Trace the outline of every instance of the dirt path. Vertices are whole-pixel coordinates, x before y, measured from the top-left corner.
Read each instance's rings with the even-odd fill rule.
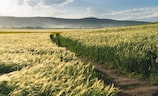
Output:
[[[110,77],[111,78],[113,79],[110,82],[114,83],[116,87],[119,87],[122,91],[116,96],[158,96],[158,86],[149,86],[146,81],[134,79],[128,78],[124,76],[116,74],[114,71],[114,70],[109,69],[103,66],[104,65],[94,64],[95,65],[95,69],[105,74],[105,75]]]
[[[158,86],[150,86],[147,81],[143,80],[140,80],[133,78],[134,79],[123,76],[125,75],[118,74],[113,70],[106,67],[100,64],[94,63],[92,64],[94,65],[96,70],[102,73],[109,78],[110,78],[109,81],[105,81],[105,80],[103,81],[107,84],[113,84],[117,87],[120,88],[121,92],[116,96],[158,96]],[[77,57],[78,59],[86,63],[89,63],[90,61],[85,59],[78,56]],[[68,50],[70,49],[65,48]]]

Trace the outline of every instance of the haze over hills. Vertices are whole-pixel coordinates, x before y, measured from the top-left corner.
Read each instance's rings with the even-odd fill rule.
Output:
[[[87,18],[79,19],[66,19],[62,18],[46,17],[6,17],[2,16],[4,17],[0,17],[0,27],[3,28],[96,28],[109,27],[122,26],[135,25],[148,23],[149,22],[132,21],[122,21],[107,19],[100,19],[91,17]]]

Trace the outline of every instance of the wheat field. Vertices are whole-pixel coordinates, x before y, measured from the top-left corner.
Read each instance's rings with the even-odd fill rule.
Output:
[[[1,33],[0,36],[0,91],[0,95],[3,96],[92,96],[90,95],[99,96],[113,96],[118,93],[119,90],[112,85],[104,85],[103,81],[97,79],[97,75],[92,64],[86,64],[77,59],[76,54],[69,51],[64,48],[59,47],[58,48],[56,44],[52,43],[49,37],[49,33],[42,34],[40,33],[35,33],[27,34],[29,33],[15,34],[17,33],[5,34]]]
[[[86,58],[92,61],[97,62],[104,65],[114,69],[119,73],[127,74],[130,77],[142,78],[147,80],[152,84],[158,84],[158,70],[157,72],[158,64],[158,24],[156,23],[154,24],[150,24],[134,26],[119,27],[113,28],[91,29],[93,30],[77,30],[73,31],[65,32],[61,35],[61,40],[62,44],[72,51],[76,53],[78,55],[84,58]]]

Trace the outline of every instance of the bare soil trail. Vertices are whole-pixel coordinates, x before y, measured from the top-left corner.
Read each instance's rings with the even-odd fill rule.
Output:
[[[120,88],[121,92],[116,96],[158,96],[158,86],[151,86],[146,82],[148,81],[135,79],[125,77],[125,76],[118,74],[113,70],[105,67],[105,66],[98,64],[93,64],[95,65],[95,69],[101,72],[105,75],[111,78],[110,80],[112,80],[109,82],[114,83],[115,86]],[[105,82],[106,84],[106,81]]]

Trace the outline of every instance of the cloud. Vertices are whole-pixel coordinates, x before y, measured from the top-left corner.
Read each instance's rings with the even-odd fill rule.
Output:
[[[137,8],[122,10],[114,11],[103,9],[99,9],[99,7],[89,6],[75,6],[73,5],[69,6],[64,6],[66,5],[76,1],[74,0],[0,0],[0,16],[14,16],[25,17],[40,16],[51,17],[70,18],[75,18],[92,17],[105,18],[109,19],[124,20],[143,20],[148,21],[153,20],[151,21],[156,21],[158,17],[158,6],[152,7]]]
[[[85,15],[87,15],[84,17],[103,17],[101,15],[110,11],[105,11],[105,10],[94,7],[90,6],[92,7],[88,7],[85,9],[86,10],[82,12],[84,13],[85,11]]]
[[[43,2],[48,5],[54,4],[53,5],[55,4],[60,5],[65,5],[69,3],[72,3],[74,1],[72,0],[43,0]]]
[[[111,17],[112,19],[115,18],[113,19],[126,20],[143,20],[153,18],[158,17],[158,10],[157,12],[158,8],[158,7],[146,7],[142,8],[136,8],[119,11],[116,11],[105,13],[102,14],[102,18],[103,16],[106,17]]]
[[[90,17],[94,15],[94,12],[92,7],[88,7],[86,8],[86,12],[87,18],[89,16]]]
[[[45,5],[58,5],[63,6],[69,3],[71,3],[75,0],[18,0],[18,4],[23,5],[23,4],[27,4],[31,6],[35,6],[41,3],[43,3]]]
[[[53,5],[55,6],[46,4],[40,1],[43,1],[41,0],[0,0],[0,16],[15,16],[22,17],[43,16],[56,17],[58,15],[59,17],[59,15],[64,13],[65,11],[64,6],[61,6],[61,4],[65,4],[69,2],[68,1],[62,2],[56,2],[55,1],[59,1],[57,0],[53,1],[55,2],[53,4],[59,4],[59,6]],[[32,2],[31,4],[27,2]]]

